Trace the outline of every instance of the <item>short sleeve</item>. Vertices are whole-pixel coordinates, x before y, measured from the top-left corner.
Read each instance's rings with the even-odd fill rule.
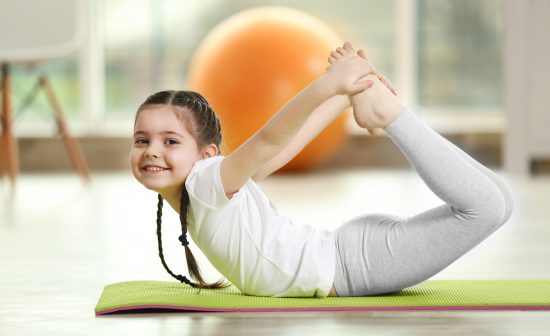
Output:
[[[230,201],[225,194],[221,181],[220,170],[221,163],[225,157],[221,156],[216,156],[214,157],[197,161],[193,167],[185,182],[185,186],[189,194],[203,203],[214,208],[220,208],[226,205]]]

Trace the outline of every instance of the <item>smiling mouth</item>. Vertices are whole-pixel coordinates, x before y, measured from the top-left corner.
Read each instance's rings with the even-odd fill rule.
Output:
[[[142,171],[143,170],[147,172],[159,172],[167,170],[169,170],[169,168],[160,167],[156,166],[144,166],[146,167],[142,167]]]

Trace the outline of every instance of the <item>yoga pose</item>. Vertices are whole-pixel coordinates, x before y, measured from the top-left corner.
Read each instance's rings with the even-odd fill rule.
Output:
[[[135,122],[134,144],[129,156],[134,177],[147,188],[158,192],[157,230],[160,258],[165,269],[178,280],[198,288],[222,288],[228,285],[222,281],[210,284],[204,281],[188,245],[188,234],[217,270],[245,294],[263,296],[308,297],[345,296],[365,296],[397,291],[430,278],[478,244],[509,219],[513,208],[509,190],[497,176],[430,128],[399,102],[390,83],[366,59],[362,51],[356,52],[350,43],[330,53],[330,65],[326,72],[311,83],[285,105],[257,132],[231,154],[223,157],[220,152],[221,125],[213,110],[199,93],[185,91],[163,91],[150,96],[138,109]],[[297,224],[281,215],[257,183],[284,165],[351,103],[357,125],[369,130],[382,129],[398,147],[424,182],[445,204],[408,218],[382,214],[368,214],[352,219],[333,232]],[[179,239],[185,248],[190,279],[173,273],[164,261],[161,239],[161,219],[164,199],[179,213],[182,229]]]

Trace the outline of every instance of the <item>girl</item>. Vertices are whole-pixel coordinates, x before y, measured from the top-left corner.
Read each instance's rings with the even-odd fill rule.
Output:
[[[188,246],[187,232],[217,269],[245,294],[264,296],[315,297],[372,295],[396,291],[423,281],[437,273],[476,245],[509,219],[512,206],[510,194],[506,186],[490,171],[432,130],[399,102],[392,92],[391,84],[370,65],[361,51],[357,52],[347,43],[330,54],[328,70],[294,97],[257,132],[236,150],[226,157],[220,155],[221,131],[220,122],[204,98],[195,92],[166,91],[150,96],[140,107],[136,115],[134,141],[130,156],[132,171],[136,179],[147,188],[158,192],[157,231],[160,258],[167,271],[178,280],[199,288],[220,288],[228,286],[221,281],[211,284],[205,283]],[[400,149],[423,180],[446,204],[409,218],[377,214],[365,215],[347,222],[335,232],[321,231],[294,224],[287,218],[281,215],[256,183],[285,164],[334,118],[351,103],[353,107],[355,120],[360,126],[370,130],[381,128]],[[194,282],[184,276],[174,274],[165,263],[161,243],[161,219],[164,199],[179,213],[182,229],[179,239],[185,248],[189,273]]]

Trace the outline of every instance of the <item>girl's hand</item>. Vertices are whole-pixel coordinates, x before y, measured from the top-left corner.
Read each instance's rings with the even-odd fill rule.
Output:
[[[329,63],[331,64],[346,53],[357,53],[357,55],[363,59],[368,62],[368,58],[365,52],[360,49],[356,52],[351,43],[345,42],[343,46],[331,51],[330,55],[328,59]],[[371,73],[375,75],[393,94],[397,96],[397,92],[396,90],[388,79],[371,64],[369,63],[372,70]]]
[[[372,72],[395,96],[397,96],[397,92],[396,90],[388,79],[381,73],[371,64],[371,65],[373,72]],[[357,51],[357,54],[362,58],[368,61],[368,58],[363,50],[362,51],[361,49]]]
[[[337,95],[354,95],[367,89],[373,85],[372,81],[366,80],[360,80],[364,77],[373,72],[372,66],[364,59],[359,56],[356,52],[351,52],[343,48],[337,48],[336,52],[338,55],[327,70],[325,74],[322,78],[328,86],[332,88],[332,94]]]

